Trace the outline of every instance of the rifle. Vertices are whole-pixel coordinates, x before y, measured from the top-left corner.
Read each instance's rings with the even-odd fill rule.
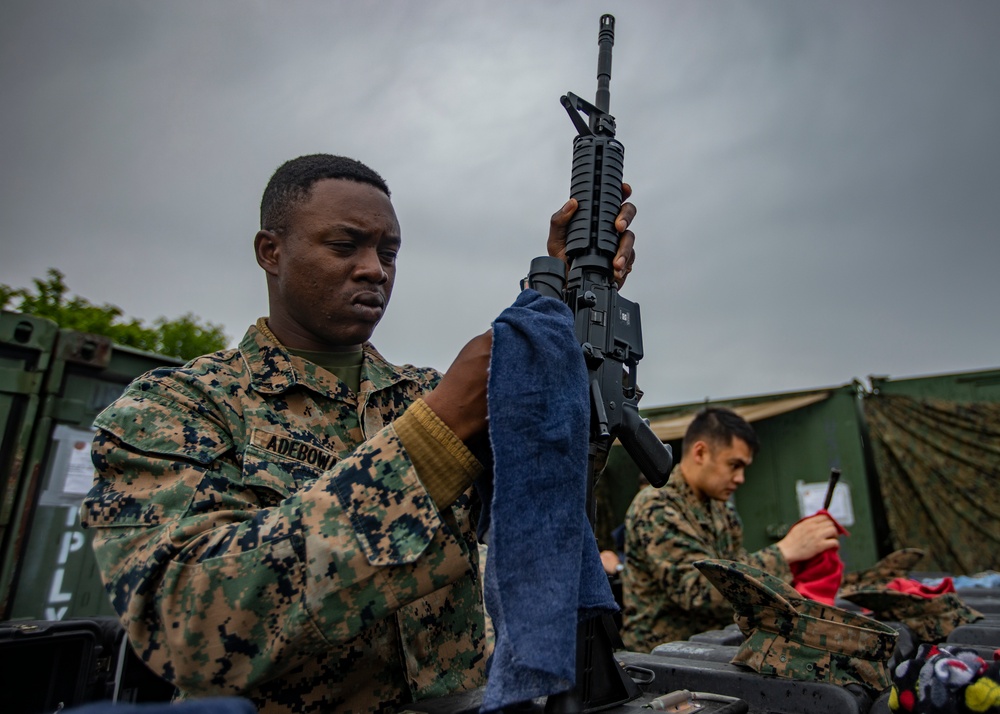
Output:
[[[624,146],[615,138],[616,124],[610,110],[610,80],[615,18],[607,13],[600,18],[596,104],[592,104],[569,92],[559,99],[579,133],[574,139],[570,194],[580,204],[567,229],[566,261],[546,256],[533,259],[526,284],[543,295],[563,300],[573,312],[576,335],[582,348],[590,379],[591,417],[587,488],[587,515],[593,527],[596,516],[596,464],[604,464],[614,440],[618,439],[650,483],[658,488],[667,482],[672,465],[671,447],[662,443],[638,412],[637,362],[643,357],[639,305],[620,296],[614,278],[613,262],[620,238],[613,223],[621,207],[624,158]],[[549,698],[545,711],[594,711],[635,699],[641,693],[613,656],[613,648],[622,646],[610,616],[581,621],[577,637],[577,682],[573,691]]]

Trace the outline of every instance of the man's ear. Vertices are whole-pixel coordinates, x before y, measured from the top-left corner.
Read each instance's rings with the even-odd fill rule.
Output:
[[[706,461],[709,449],[708,445],[705,441],[699,440],[692,445],[689,453],[691,458],[695,464],[700,465]]]
[[[278,271],[278,266],[282,241],[282,237],[273,231],[261,229],[255,236],[254,244],[256,259],[259,266],[271,275],[276,275]]]

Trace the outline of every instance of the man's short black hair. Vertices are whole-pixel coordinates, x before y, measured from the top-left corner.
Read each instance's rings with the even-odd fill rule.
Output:
[[[287,228],[287,221],[291,207],[308,196],[313,184],[323,179],[345,179],[370,184],[390,196],[389,188],[382,176],[361,162],[347,157],[327,154],[313,154],[299,157],[285,162],[272,175],[263,194],[260,211],[261,229],[279,232]]]
[[[760,445],[755,432],[751,425],[738,414],[728,409],[717,407],[706,407],[698,412],[688,427],[684,436],[682,453],[686,453],[692,444],[698,441],[704,441],[714,446],[721,446],[728,447],[734,438],[743,440],[750,448],[752,454],[756,455]]]

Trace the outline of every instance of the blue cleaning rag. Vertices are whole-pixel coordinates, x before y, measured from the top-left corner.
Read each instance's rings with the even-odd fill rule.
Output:
[[[485,603],[494,625],[496,640],[481,711],[488,712],[567,690],[575,683],[577,622],[581,619],[617,609],[586,512],[590,409],[587,369],[574,330],[572,313],[563,302],[528,289],[494,321],[488,391],[489,432],[494,459],[492,500],[485,500],[484,520],[489,524],[489,547],[485,573]]]

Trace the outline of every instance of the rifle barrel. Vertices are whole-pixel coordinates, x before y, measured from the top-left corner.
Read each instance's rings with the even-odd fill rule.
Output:
[[[595,106],[604,113],[610,113],[610,84],[612,60],[612,49],[614,42],[615,17],[609,14],[601,15],[598,41],[599,47],[598,66],[597,73],[598,87],[595,99]]]

